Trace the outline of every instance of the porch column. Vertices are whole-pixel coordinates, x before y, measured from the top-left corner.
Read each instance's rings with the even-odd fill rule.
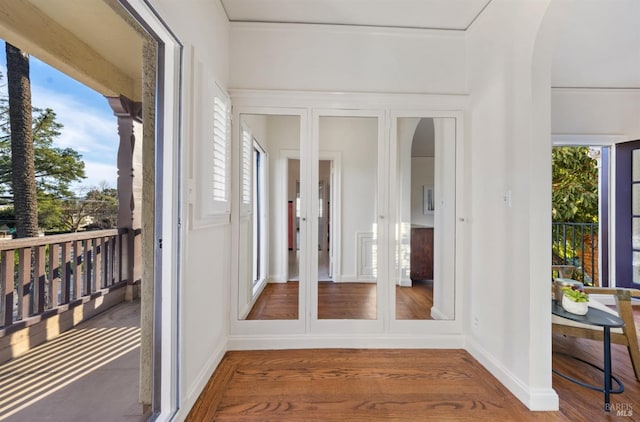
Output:
[[[154,348],[154,329],[160,331],[155,313],[155,254],[156,250],[155,239],[155,228],[156,214],[155,209],[156,135],[156,87],[158,82],[156,78],[157,66],[157,42],[147,38],[143,45],[143,64],[142,87],[144,131],[143,146],[143,183],[145,187],[142,197],[143,210],[142,233],[142,276],[145,281],[141,287],[141,340],[140,353],[141,359],[139,400],[143,404],[145,412],[150,411],[160,411],[160,374],[153,371],[160,369],[160,357],[161,349],[157,342]]]
[[[122,260],[121,277],[128,280],[125,296],[128,301],[138,296],[137,287],[141,279],[141,246],[140,241],[142,206],[142,138],[143,134],[142,115],[142,104],[131,100],[123,96],[106,98],[118,119],[118,131],[120,139],[117,160],[118,176],[117,187],[119,204],[117,224],[119,228],[125,228],[129,230],[126,247],[128,253],[124,254],[126,258]]]

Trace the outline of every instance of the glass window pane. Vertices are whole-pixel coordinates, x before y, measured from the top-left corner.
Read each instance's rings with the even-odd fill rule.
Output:
[[[632,248],[635,249],[640,249],[640,218],[633,218],[632,221]]]
[[[632,151],[632,181],[636,181],[634,182],[640,181],[640,150],[637,149]]]
[[[636,184],[632,185],[632,214],[635,215],[640,215],[640,184]]]

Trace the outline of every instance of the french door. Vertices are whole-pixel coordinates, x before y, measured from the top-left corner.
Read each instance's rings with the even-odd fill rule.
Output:
[[[616,144],[616,162],[615,181],[616,185],[615,222],[615,241],[616,249],[615,270],[617,287],[629,287],[638,288],[640,284],[640,140]]]

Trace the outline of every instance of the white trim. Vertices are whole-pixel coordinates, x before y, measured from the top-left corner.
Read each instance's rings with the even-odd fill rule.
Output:
[[[364,265],[367,260],[368,247],[376,243],[376,233],[372,232],[355,232],[356,240],[355,244],[356,248],[355,254],[356,258],[356,281],[363,282],[375,282],[376,278],[374,274],[366,273]],[[371,259],[374,259],[373,247],[371,247]],[[370,271],[375,271],[375,268],[371,268]]]
[[[231,229],[232,235],[232,252],[229,296],[230,304],[230,333],[243,334],[276,333],[280,332],[297,333],[304,331],[305,314],[303,310],[303,304],[306,293],[306,288],[301,272],[300,277],[298,302],[299,312],[299,320],[272,320],[268,321],[244,320],[249,309],[244,304],[240,310],[239,290],[240,264],[238,231],[240,227],[240,178],[238,161],[240,156],[240,116],[244,114],[291,116],[299,116],[301,142],[306,135],[308,110],[300,108],[265,106],[255,106],[250,103],[243,103],[232,97],[233,108],[232,113],[232,142],[233,146],[232,159],[232,184],[233,188],[232,201]],[[271,186],[272,192],[278,197],[286,197],[286,179],[285,186],[278,184]],[[287,157],[287,154],[294,154],[298,160],[301,156],[302,150],[282,150],[277,158]],[[269,274],[268,277],[279,282],[286,282],[288,278],[286,274]],[[286,239],[286,212],[272,218],[281,218],[281,226],[285,231],[283,239]],[[273,162],[274,152],[267,152],[269,159],[269,167],[282,164]],[[280,267],[287,271],[287,253],[280,260]]]
[[[622,134],[578,134],[573,133],[569,134],[551,134],[552,146],[606,146],[611,145],[628,140],[626,136]]]
[[[502,362],[482,347],[474,340],[469,337],[467,337],[466,350],[479,362],[526,406],[530,411],[557,411],[559,408],[559,398],[556,392],[552,388],[546,389],[529,388],[526,382],[524,382],[502,364]]]
[[[418,335],[414,334],[387,335],[375,334],[364,335],[359,334],[299,336],[301,335],[253,336],[233,335],[228,338],[228,350],[273,350],[319,348],[347,348],[412,349],[418,348],[431,349],[464,349],[465,338],[459,334],[434,334]]]
[[[327,32],[345,34],[382,35],[398,37],[409,37],[413,38],[417,37],[430,38],[436,36],[440,38],[445,38],[466,39],[465,28],[460,29],[444,28],[421,28],[350,25],[310,23],[252,22],[230,21],[230,31],[291,32],[299,33],[301,32],[326,34]]]
[[[640,87],[619,87],[583,86],[578,87],[551,87],[551,91],[552,95],[556,93],[636,93],[640,92]]]
[[[335,112],[342,110],[347,113],[371,110],[385,111],[390,109],[392,113],[399,113],[405,117],[454,117],[469,105],[470,96],[465,94],[441,94],[367,93],[326,92],[304,91],[284,91],[264,90],[230,89],[229,92],[234,106],[247,106],[265,109],[276,110],[280,107],[286,107],[318,109]],[[428,113],[424,116],[414,115],[422,109]]]
[[[376,156],[377,164],[376,179],[375,218],[374,222],[377,226],[376,240],[377,256],[387,256],[386,240],[387,232],[385,222],[387,193],[386,176],[388,172],[386,163],[388,139],[385,131],[386,125],[386,110],[367,107],[354,108],[347,106],[326,108],[317,106],[310,109],[312,118],[310,169],[311,173],[310,178],[311,187],[318,187],[319,161],[328,157],[335,156],[335,152],[321,150],[322,146],[320,142],[320,119],[324,117],[356,117],[375,118],[377,125]],[[310,298],[308,302],[310,318],[309,323],[309,331],[322,333],[341,332],[370,332],[383,331],[385,314],[383,303],[388,291],[386,283],[376,282],[376,320],[318,320],[318,290],[317,285],[311,288],[309,294]],[[309,220],[309,251],[317,249],[318,223],[318,199],[317,195],[311,195],[308,212]],[[334,273],[339,275],[342,270],[341,248],[342,228],[341,221],[337,221],[340,239],[334,239],[334,250],[336,257]],[[373,282],[382,274],[387,274],[386,261],[377,259],[377,277],[371,278],[365,281]],[[336,194],[342,196],[342,154],[338,154],[341,163],[334,163],[340,166],[335,188],[341,189]],[[311,259],[307,268],[309,274],[318,274],[318,259]],[[342,208],[343,200],[338,200],[338,207]],[[337,211],[334,215],[334,220],[342,213]],[[346,276],[341,276],[340,280],[344,281]]]
[[[178,411],[171,420],[180,421],[184,421],[197,400],[215,371],[222,360],[228,348],[227,344],[225,343],[219,345],[206,362],[187,391],[186,395],[181,401]]]
[[[163,240],[163,248],[159,249],[154,238],[156,268],[154,300],[155,307],[161,302],[162,306],[154,311],[154,389],[152,395],[159,398],[159,402],[152,405],[159,410],[156,420],[169,420],[177,410],[181,388],[179,376],[181,349],[182,345],[179,341],[179,328],[181,321],[179,310],[179,280],[182,270],[180,264],[182,260],[179,249],[184,235],[184,229],[180,223],[180,218],[184,216],[180,194],[180,185],[186,178],[184,174],[179,174],[181,154],[181,94],[182,46],[178,40],[148,2],[141,0],[125,0],[122,5],[137,14],[136,19],[145,27],[152,31],[160,44],[164,47],[157,61],[164,60],[161,64],[163,79],[157,81],[158,97],[155,102],[162,105],[162,115],[157,116],[156,143],[161,140],[162,144],[156,146],[156,173],[161,172],[161,176],[156,178],[156,189],[161,188],[156,194],[156,213],[161,212],[161,219],[157,219],[155,238]],[[160,347],[160,354],[155,348]],[[159,355],[160,361],[155,360]]]
[[[423,338],[461,338],[464,325],[464,269],[465,203],[464,199],[465,167],[460,165],[456,167],[456,208],[455,320],[395,320],[394,296],[390,290],[394,286],[378,281],[378,304],[376,320],[317,320],[317,289],[308,288],[302,278],[307,279],[313,264],[300,262],[301,274],[298,320],[254,321],[237,320],[237,259],[232,263],[233,269],[231,298],[230,344],[234,347],[256,345],[260,348],[287,347],[302,348],[323,345],[330,347],[344,347],[354,343],[371,347],[398,347],[397,341],[405,345],[403,338],[413,338],[416,333],[428,333]],[[233,121],[237,123],[240,113],[257,114],[300,115],[301,149],[294,152],[310,162],[301,177],[307,181],[314,172],[312,157],[324,159],[327,152],[318,151],[318,116],[365,116],[378,118],[378,159],[386,164],[378,169],[378,186],[381,194],[376,205],[380,209],[377,215],[386,217],[377,221],[383,228],[379,230],[379,256],[388,256],[390,210],[386,209],[389,195],[387,159],[391,158],[389,131],[392,119],[399,117],[439,117],[455,119],[456,143],[456,162],[461,163],[464,156],[464,112],[470,99],[465,95],[451,95],[393,94],[242,90],[230,90],[233,104]],[[379,262],[379,268],[389,271],[391,262]],[[313,195],[302,207],[308,218],[309,201],[313,201]],[[355,280],[355,274],[346,274],[340,281]],[[424,340],[421,347],[431,347],[438,344]],[[304,245],[311,245],[315,239],[301,239]],[[238,146],[237,131],[234,127],[234,145]],[[336,282],[342,274],[336,270]],[[237,250],[237,241],[232,250]],[[308,151],[310,146],[317,150]],[[312,234],[318,231],[308,230]]]
[[[445,320],[450,318],[435,306],[432,306],[431,311],[430,310],[432,319],[441,320]]]

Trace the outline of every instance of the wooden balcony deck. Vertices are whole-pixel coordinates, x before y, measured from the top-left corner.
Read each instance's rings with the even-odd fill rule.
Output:
[[[80,324],[56,338],[32,349],[24,355],[0,365],[0,420],[17,422],[72,421],[144,421],[142,406],[138,403],[140,362],[139,357],[140,329],[140,301],[122,303]]]

